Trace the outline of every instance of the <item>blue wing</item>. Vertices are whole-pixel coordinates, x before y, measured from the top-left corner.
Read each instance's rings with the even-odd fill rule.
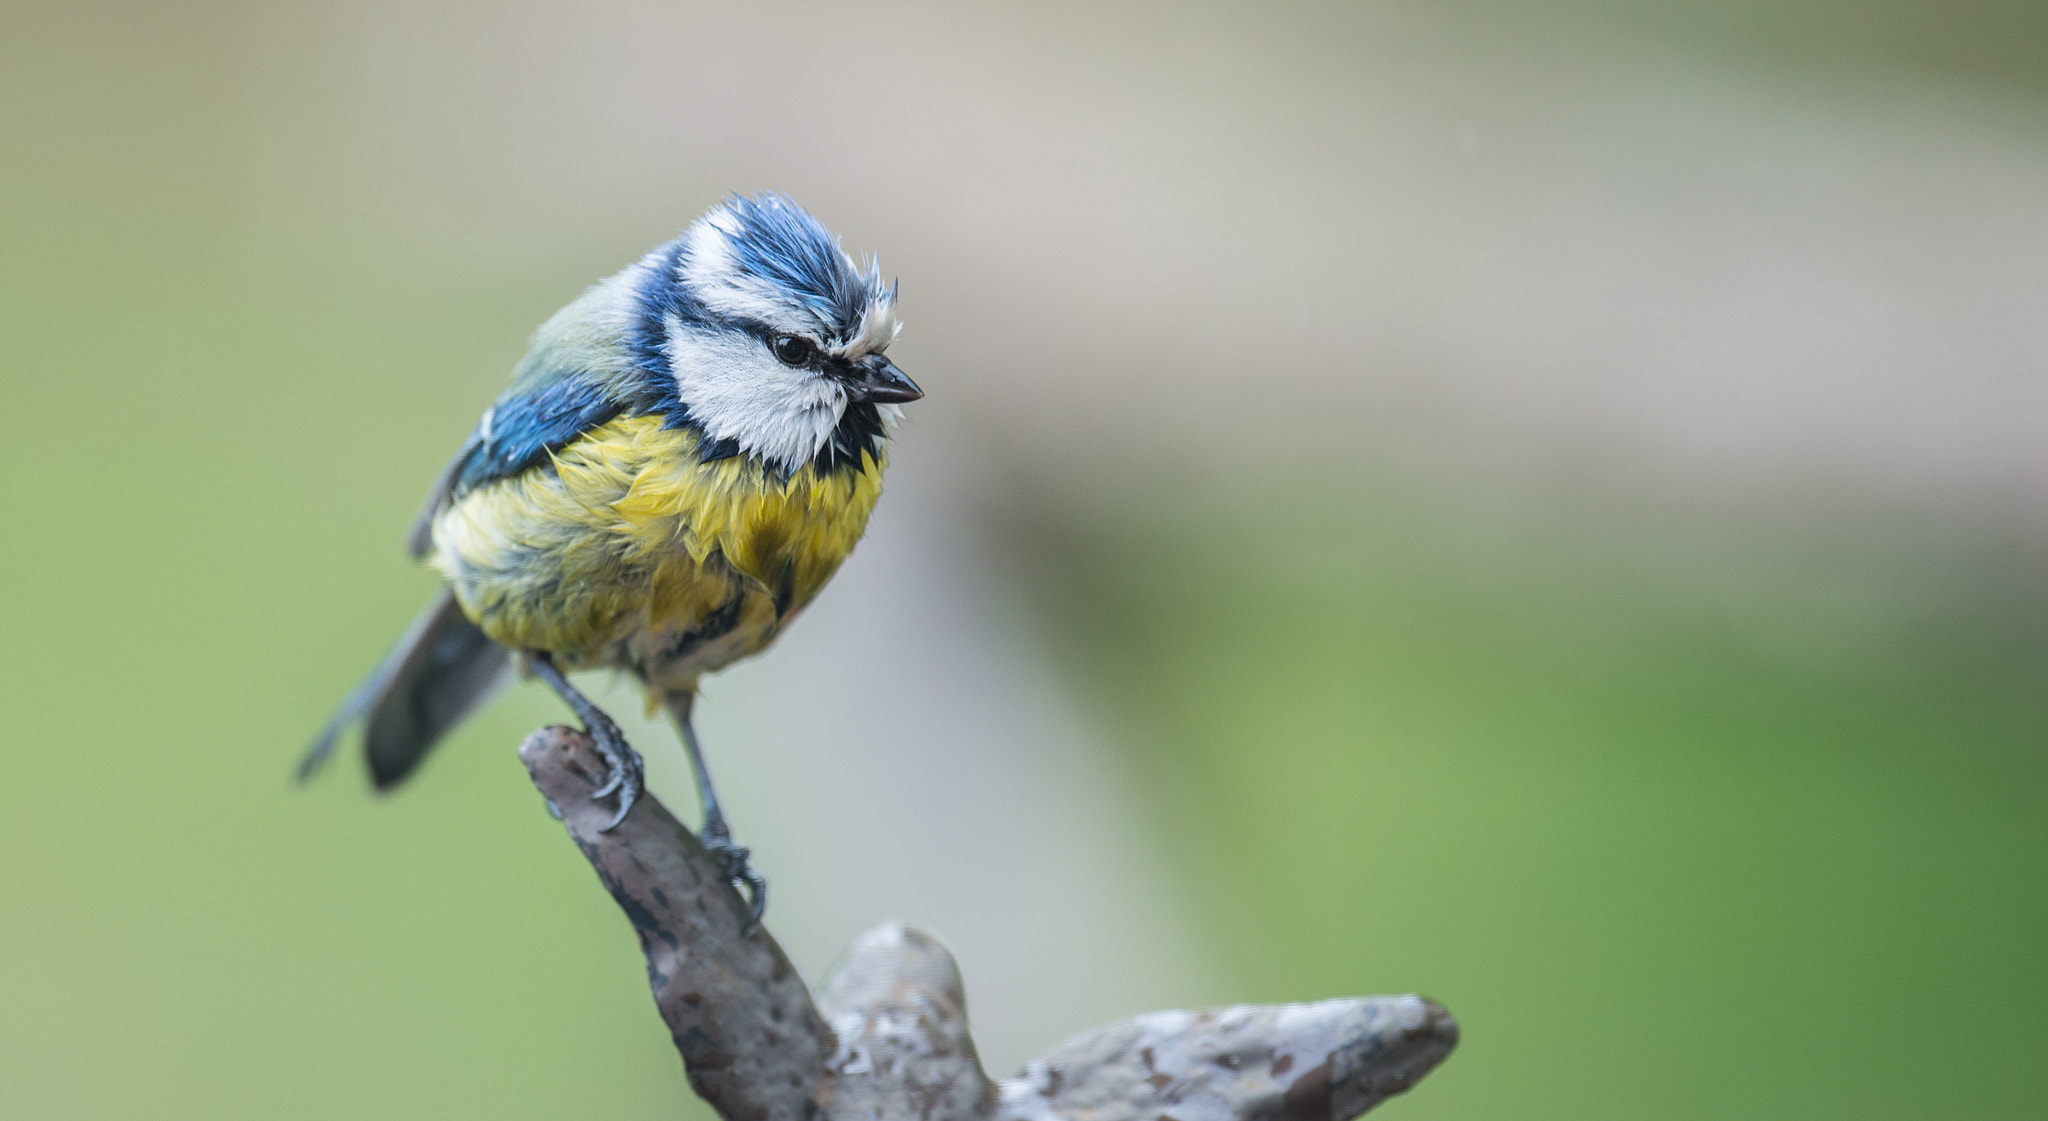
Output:
[[[673,393],[673,381],[662,372],[661,339],[634,326],[647,324],[645,287],[673,282],[672,262],[654,255],[591,288],[548,320],[535,333],[531,347],[513,371],[511,381],[437,479],[409,534],[409,545],[416,559],[429,551],[432,519],[445,505],[477,487],[534,468],[552,452],[621,413],[661,409]]]
[[[606,393],[605,387],[574,378],[523,392],[509,391],[497,401],[480,422],[451,491],[457,495],[488,482],[517,473],[541,461],[550,452],[618,414],[624,406]]]
[[[480,485],[521,472],[543,461],[548,454],[622,412],[626,406],[613,398],[603,384],[575,376],[537,385],[515,385],[496,401],[437,479],[409,533],[408,546],[414,558],[424,557],[431,545],[431,521],[445,504]]]

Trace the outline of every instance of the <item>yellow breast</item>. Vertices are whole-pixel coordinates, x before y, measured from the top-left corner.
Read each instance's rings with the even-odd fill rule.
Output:
[[[808,465],[781,482],[748,456],[700,463],[694,433],[664,428],[659,417],[637,416],[610,421],[556,452],[550,463],[478,488],[447,507],[433,522],[434,565],[447,577],[467,615],[501,645],[556,652],[579,664],[618,664],[669,687],[689,687],[697,674],[758,650],[821,589],[859,540],[879,493],[884,459],[863,454],[860,466],[821,474]]]

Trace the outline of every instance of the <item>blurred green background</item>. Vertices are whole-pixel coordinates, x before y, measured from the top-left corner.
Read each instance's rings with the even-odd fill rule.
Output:
[[[903,364],[925,385],[871,540],[785,649],[714,686],[705,720],[743,832],[779,886],[772,918],[809,974],[870,921],[944,917],[998,1075],[1063,1032],[1150,1006],[1423,991],[1464,1023],[1461,1050],[1386,1117],[2038,1117],[2048,1113],[2048,506],[2048,16],[2038,4],[1884,3],[690,8],[619,1],[590,5],[12,5],[0,37],[0,309],[9,367],[0,460],[0,677],[14,733],[0,833],[0,1112],[11,1117],[704,1116],[649,1005],[631,938],[510,758],[521,734],[561,714],[532,688],[515,691],[465,729],[400,798],[371,800],[353,758],[308,791],[285,781],[297,749],[432,589],[398,545],[417,498],[546,314],[734,189],[784,188],[904,281]],[[825,680],[852,650],[902,672],[900,682]],[[634,724],[665,793],[685,789],[659,730]],[[958,850],[943,875],[905,875],[916,845]],[[838,795],[860,773],[899,804]]]

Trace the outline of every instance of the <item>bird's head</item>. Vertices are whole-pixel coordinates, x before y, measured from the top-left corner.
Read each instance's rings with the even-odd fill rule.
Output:
[[[711,455],[755,455],[786,475],[809,462],[858,464],[862,451],[872,451],[901,403],[918,399],[923,393],[884,353],[898,333],[895,286],[883,284],[875,264],[861,269],[814,217],[780,194],[729,198],[693,224],[672,247],[665,271],[675,298],[658,308],[661,350],[687,421],[702,431]]]

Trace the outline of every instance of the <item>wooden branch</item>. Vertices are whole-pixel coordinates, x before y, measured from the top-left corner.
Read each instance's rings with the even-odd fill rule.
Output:
[[[884,924],[859,937],[813,1002],[796,972],[766,929],[746,930],[746,905],[696,839],[652,796],[643,796],[616,830],[601,832],[612,811],[589,797],[607,772],[584,733],[557,725],[532,734],[519,750],[538,789],[563,811],[563,823],[637,932],[647,958],[650,986],[695,1090],[727,1121],[1346,1121],[1411,1086],[1451,1052],[1458,1027],[1444,1008],[1414,996],[1149,1013],[1071,1038],[999,1087],[985,1076],[969,1032],[963,983],[950,953],[932,936],[900,924]]]
[[[1409,1088],[1447,1055],[1457,1041],[1457,1025],[1443,1008],[1417,996],[1328,1000],[1313,1004],[1241,1006],[1198,1012],[1174,1011],[1146,1014],[1072,1038],[1001,1086],[1001,1121],[1049,1121],[1053,1118],[1087,1118],[1091,1121],[1150,1121],[1163,1116],[1179,1121],[1344,1121]]]
[[[963,984],[951,955],[935,938],[900,924],[888,922],[858,937],[819,994],[818,1001],[839,1042],[830,1062],[822,1105],[828,1118],[989,1118],[997,1101],[997,1087],[985,1076],[968,1029]]]
[[[566,828],[639,935],[655,1003],[684,1062],[692,1087],[728,1121],[800,1121],[810,1118],[834,1040],[795,969],[764,928],[746,932],[747,906],[697,840],[652,796],[643,796],[617,828],[602,833],[614,810],[589,796],[607,777],[607,765],[583,732],[557,725],[532,734],[519,750],[539,790],[561,810]]]

